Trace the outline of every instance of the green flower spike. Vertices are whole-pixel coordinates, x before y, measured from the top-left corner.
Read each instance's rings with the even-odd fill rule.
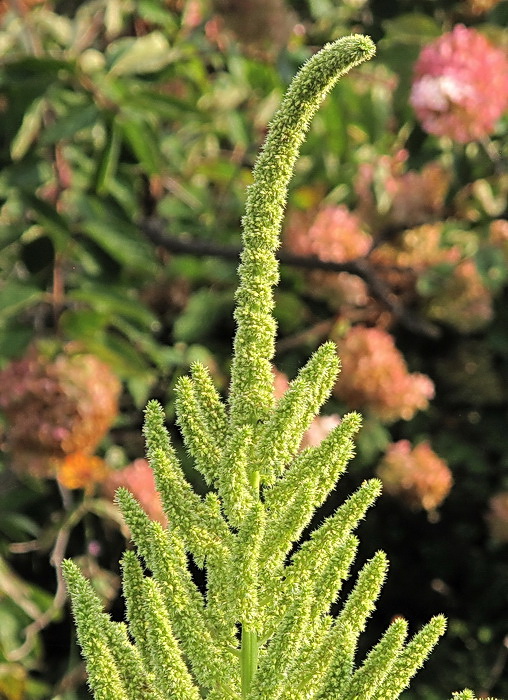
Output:
[[[243,221],[243,249],[235,315],[237,324],[228,404],[223,403],[204,365],[193,364],[190,376],[180,379],[176,388],[176,419],[187,450],[211,490],[203,498],[192,489],[172,447],[161,407],[152,400],[146,408],[144,431],[148,457],[169,525],[151,521],[129,491],[119,489],[117,499],[137,551],[126,551],[122,564],[127,623],[114,623],[101,610],[101,603],[74,563],[66,561],[62,567],[72,602],[80,646],[87,663],[90,686],[96,700],[336,700],[396,700],[444,632],[445,618],[435,617],[406,644],[407,622],[397,618],[361,664],[356,657],[358,640],[375,605],[388,567],[385,554],[379,551],[363,567],[339,614],[332,614],[357,551],[358,541],[353,531],[380,493],[380,481],[368,480],[312,533],[306,542],[295,545],[354,455],[353,437],[361,425],[358,414],[348,414],[320,445],[299,452],[302,436],[330,394],[340,368],[334,344],[320,346],[280,400],[275,403],[271,360],[274,352],[273,286],[278,282],[277,249],[289,178],[310,120],[339,77],[375,54],[371,39],[357,35],[335,41],[311,58],[295,77],[271,125],[267,139],[255,167]],[[189,557],[206,572],[206,592],[202,594],[189,571]],[[454,700],[475,700],[471,691],[462,691]]]

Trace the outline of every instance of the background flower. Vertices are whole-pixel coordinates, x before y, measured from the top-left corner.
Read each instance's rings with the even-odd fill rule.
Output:
[[[453,483],[452,475],[447,465],[431,448],[427,442],[423,442],[413,448],[408,440],[400,440],[390,446],[377,469],[377,473],[383,482],[384,489],[390,494],[401,498],[414,509],[423,508],[428,511],[432,511],[439,506],[449,493]]]
[[[459,25],[423,49],[415,65],[410,101],[423,127],[427,132],[440,136],[447,136],[460,143],[481,139],[491,134],[497,121],[508,106],[508,61],[503,51],[493,46],[484,36],[474,29]]]
[[[12,456],[12,467],[19,472],[27,472],[41,476],[55,476],[57,463],[69,455],[77,453],[87,455],[91,454],[104,437],[118,413],[119,381],[106,364],[93,355],[73,352],[72,346],[64,348],[53,357],[32,346],[23,358],[9,364],[0,374],[1,393],[0,406],[7,419],[7,443]]]
[[[344,262],[365,256],[368,252],[372,244],[371,237],[363,230],[361,220],[344,205],[337,206],[326,206],[319,211],[307,230],[303,225],[300,217],[287,228],[285,238],[286,246],[294,253],[300,255],[314,255],[323,261]]]
[[[342,370],[334,390],[334,395],[347,403],[350,408],[359,408],[368,411],[383,421],[390,422],[399,419],[410,420],[417,411],[427,408],[428,402],[434,395],[434,385],[428,376],[418,373],[409,373],[402,354],[396,348],[392,336],[387,332],[379,328],[368,328],[361,326],[355,326],[348,331],[344,337],[337,340],[339,355],[341,359]]]

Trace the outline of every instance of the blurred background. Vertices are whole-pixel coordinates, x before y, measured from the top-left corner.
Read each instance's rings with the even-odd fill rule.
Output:
[[[173,429],[173,385],[196,359],[206,364],[226,397],[234,326],[232,320],[241,217],[253,162],[284,91],[300,65],[326,42],[350,33],[368,33],[378,45],[377,57],[341,81],[314,120],[291,186],[281,249],[281,282],[276,292],[278,337],[273,377],[279,396],[315,347],[328,338],[337,342],[344,369],[321,418],[314,420],[303,444],[317,444],[348,410],[359,409],[365,418],[352,467],[317,515],[317,523],[364,479],[378,474],[385,486],[380,502],[360,527],[360,564],[380,547],[390,556],[391,572],[358,654],[362,656],[394,616],[407,616],[414,630],[440,611],[449,617],[449,631],[404,699],[438,700],[468,685],[480,696],[508,697],[508,77],[508,2],[490,0],[130,0],[1,0],[0,5],[0,667],[0,698],[77,700],[90,697],[58,566],[65,556],[78,560],[115,619],[123,619],[118,561],[129,537],[112,497],[119,484],[131,489],[154,519],[165,520],[143,452],[141,430],[144,404],[150,398],[161,400],[190,481],[201,494],[206,490]]]

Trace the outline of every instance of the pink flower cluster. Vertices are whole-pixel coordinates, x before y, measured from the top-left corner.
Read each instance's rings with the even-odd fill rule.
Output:
[[[399,497],[414,509],[423,508],[428,511],[432,511],[438,507],[450,492],[453,482],[451,473],[447,465],[431,448],[427,442],[422,442],[413,449],[407,439],[391,444],[377,470],[377,474],[382,480],[385,490],[393,496]]]
[[[481,34],[474,29],[459,24],[423,49],[415,65],[410,101],[426,132],[439,136],[446,136],[460,143],[479,140],[491,134],[497,121],[508,106],[508,61],[503,51],[495,47]]]
[[[335,396],[345,402],[350,408],[367,410],[384,422],[391,422],[399,419],[410,420],[417,411],[427,409],[429,400],[434,396],[434,385],[428,376],[418,373],[409,373],[402,354],[397,350],[392,336],[387,332],[379,328],[369,328],[361,326],[353,326],[343,338],[337,341],[342,370],[334,390]]]
[[[285,242],[288,248],[297,255],[308,256],[313,255],[324,261],[329,261],[341,263],[365,256],[369,251],[372,243],[371,238],[362,228],[361,220],[344,205],[337,206],[327,206],[321,209],[317,214],[308,230],[301,226],[295,225],[289,226],[285,236]]]

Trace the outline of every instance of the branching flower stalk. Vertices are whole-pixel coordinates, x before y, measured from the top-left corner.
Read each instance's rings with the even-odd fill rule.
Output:
[[[378,479],[367,481],[298,548],[294,546],[354,455],[353,438],[360,426],[360,415],[351,412],[318,446],[299,451],[302,436],[330,394],[340,367],[334,344],[325,342],[314,354],[279,401],[275,403],[271,362],[274,352],[273,286],[278,282],[277,249],[288,184],[301,143],[314,113],[340,76],[375,54],[371,39],[356,34],[327,45],[304,65],[288,90],[255,167],[243,224],[243,250],[235,316],[237,322],[229,402],[225,406],[204,366],[196,363],[177,386],[177,421],[188,450],[211,490],[203,498],[194,492],[185,477],[165,426],[162,408],[154,400],[147,405],[144,431],[148,456],[169,524],[166,529],[149,518],[131,494],[122,488],[116,496],[138,552],[126,551],[122,563],[127,623],[112,622],[76,565],[68,559],[63,565],[77,626],[78,640],[87,663],[90,686],[96,700],[290,700],[393,700],[404,690],[446,628],[443,616],[436,616],[406,644],[407,622],[397,618],[361,663],[356,658],[357,641],[373,609],[386,574],[387,560],[379,551],[363,566],[337,617],[331,614],[356,553],[357,539],[353,531],[381,491]],[[189,558],[206,571],[206,596],[196,586],[188,568]]]

